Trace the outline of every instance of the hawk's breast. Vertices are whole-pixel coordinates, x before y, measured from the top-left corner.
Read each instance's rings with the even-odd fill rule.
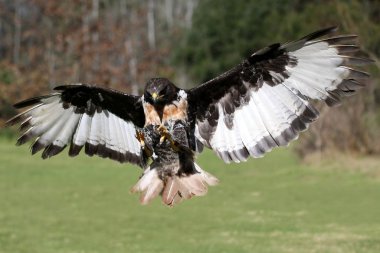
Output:
[[[152,125],[160,125],[161,123],[161,118],[159,113],[153,105],[147,102],[143,102],[143,107],[145,115],[145,123],[144,127],[146,127]]]
[[[161,108],[160,107],[156,107],[148,102],[144,102],[143,104],[145,116],[145,127],[149,125],[159,125],[167,123],[169,121],[174,121],[181,120],[187,123],[187,116],[188,108],[187,95],[184,90],[179,90],[177,99]]]
[[[174,103],[165,106],[163,112],[162,119],[162,123],[166,123],[168,121],[174,121],[181,120],[185,122],[187,121],[187,110],[188,104],[186,99],[181,97],[178,101],[174,101]]]

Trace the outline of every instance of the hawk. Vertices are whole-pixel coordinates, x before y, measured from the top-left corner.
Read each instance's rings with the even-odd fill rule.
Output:
[[[147,83],[142,96],[136,96],[109,89],[83,84],[56,86],[55,93],[25,100],[16,104],[16,108],[31,107],[7,121],[8,125],[20,124],[21,137],[17,140],[17,146],[34,139],[31,149],[32,155],[42,150],[42,159],[56,155],[69,146],[69,156],[77,156],[83,148],[86,154],[90,156],[96,155],[122,162],[137,164],[143,168],[143,174],[131,191],[140,193],[140,202],[145,205],[160,194],[164,204],[172,206],[185,199],[206,194],[208,187],[218,183],[218,179],[205,171],[195,162],[195,155],[201,152],[204,146],[211,149],[226,163],[246,161],[250,157],[260,157],[274,148],[288,145],[318,117],[318,111],[309,101],[314,100],[324,100],[329,107],[339,104],[342,97],[353,95],[364,86],[364,81],[370,75],[349,66],[370,63],[369,59],[354,57],[353,53],[359,49],[355,42],[356,35],[347,35],[324,38],[320,38],[336,30],[336,26],[317,31],[295,41],[270,45],[250,55],[239,64],[222,74],[192,89],[181,89],[165,78],[152,78]]]

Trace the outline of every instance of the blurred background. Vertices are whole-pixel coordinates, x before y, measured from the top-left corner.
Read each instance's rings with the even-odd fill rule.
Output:
[[[324,27],[339,25],[339,33],[357,34],[362,51],[377,62],[365,70],[371,72],[372,78],[365,90],[358,96],[348,99],[342,107],[333,109],[321,108],[321,118],[302,139],[299,154],[304,155],[313,151],[333,150],[358,152],[362,154],[380,153],[380,114],[379,110],[380,98],[379,70],[380,40],[380,6],[378,1],[295,1],[247,1],[189,0],[136,1],[132,0],[75,0],[69,1],[17,0],[12,1],[0,0],[0,118],[1,122],[15,114],[12,104],[21,99],[48,92],[58,84],[79,82],[99,85],[137,94],[142,91],[146,81],[152,77],[163,76],[173,80],[179,86],[189,88],[212,78],[240,62],[242,58],[271,43],[289,41]]]
[[[231,252],[380,252],[380,182],[380,2],[367,0],[334,0],[290,1],[260,0],[249,1],[195,0],[83,0],[59,1],[30,0],[0,0],[0,252]],[[136,94],[141,93],[147,80],[152,77],[167,77],[181,87],[190,88],[219,74],[240,62],[245,56],[272,43],[294,40],[318,29],[334,25],[339,25],[339,34],[357,34],[363,56],[372,58],[376,63],[363,69],[372,75],[366,87],[356,96],[345,99],[341,107],[331,108],[317,104],[322,116],[288,149],[277,150],[264,158],[237,165],[223,165],[210,151],[200,156],[200,165],[222,179],[222,184],[210,190],[209,196],[184,203],[174,209],[166,209],[158,201],[148,207],[138,207],[137,196],[128,195],[128,187],[134,184],[141,171],[106,160],[82,156],[76,159],[67,159],[66,153],[47,161],[28,155],[28,147],[15,148],[16,129],[3,128],[4,122],[16,113],[12,105],[19,100],[49,92],[56,85],[66,83],[88,83]]]

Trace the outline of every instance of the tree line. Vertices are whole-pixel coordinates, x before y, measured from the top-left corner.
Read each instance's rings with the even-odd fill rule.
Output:
[[[12,104],[21,99],[50,91],[56,84],[81,82],[100,85],[136,94],[142,90],[146,81],[151,77],[163,76],[173,80],[180,86],[189,88],[219,74],[240,62],[243,58],[256,50],[276,42],[284,42],[295,39],[320,28],[335,25],[339,25],[339,33],[353,33],[359,35],[359,40],[364,56],[374,59],[376,63],[366,68],[372,76],[367,88],[357,96],[346,99],[342,107],[330,108],[317,104],[321,112],[320,118],[302,138],[295,147],[299,154],[304,155],[312,151],[327,152],[334,150],[371,154],[380,152],[380,115],[380,15],[380,5],[379,1],[361,0],[340,1],[318,0],[305,1],[297,0],[258,0],[252,1],[238,0],[234,1],[212,0],[82,0],[60,1],[28,0],[0,1],[0,123],[15,114]]]

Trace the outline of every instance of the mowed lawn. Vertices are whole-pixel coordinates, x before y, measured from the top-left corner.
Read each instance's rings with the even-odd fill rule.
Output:
[[[364,252],[380,253],[380,164],[372,159],[372,170],[367,170],[365,166],[359,170],[342,168],[336,161],[332,166],[328,162],[311,166],[300,164],[292,153],[285,149],[276,150],[262,159],[251,159],[246,163],[225,165],[210,152],[201,155],[198,162],[206,170],[217,176],[221,181],[219,185],[210,189],[207,196],[186,201],[172,209],[162,205],[158,199],[148,206],[140,206],[138,196],[129,193],[129,189],[137,180],[141,172],[137,167],[98,158],[82,156],[73,159],[64,154],[44,161],[37,155],[31,157],[27,146],[18,148],[8,141],[0,141],[0,253],[91,253],[146,252],[179,253],[268,252],[330,252],[337,253]]]

